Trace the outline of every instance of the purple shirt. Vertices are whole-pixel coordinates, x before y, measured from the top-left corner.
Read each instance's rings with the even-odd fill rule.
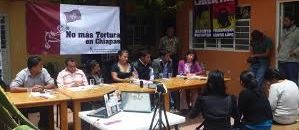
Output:
[[[195,62],[195,63],[191,65],[190,69],[190,73],[193,74],[197,74],[197,75],[202,73],[203,71],[203,70],[199,63],[197,62]],[[178,73],[181,74],[181,73],[183,74],[187,74],[186,69],[185,71],[185,66],[186,64],[184,60],[180,60],[178,66]]]

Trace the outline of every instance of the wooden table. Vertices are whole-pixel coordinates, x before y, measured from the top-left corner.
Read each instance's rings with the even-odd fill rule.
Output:
[[[82,91],[76,91],[76,92],[68,90],[69,89],[63,88],[59,88],[58,91],[70,97],[73,103],[73,122],[74,120],[73,126],[75,130],[81,130],[81,120],[78,115],[81,110],[81,102],[85,102],[98,100],[104,96],[102,95],[104,95],[117,89],[115,87],[111,85],[104,85],[102,86],[95,86],[94,88]]]
[[[186,89],[201,88],[205,86],[207,82],[207,80],[201,79],[190,79],[175,77],[168,79],[162,79],[156,80],[163,83],[167,87],[168,91],[168,93],[164,95],[164,101],[166,110],[169,111],[170,103],[169,105],[170,92],[182,89]],[[229,78],[225,78],[225,81],[229,81],[230,80]]]
[[[18,108],[29,108],[43,106],[48,106],[59,105],[60,107],[60,118],[61,130],[66,130],[68,129],[67,112],[67,101],[71,99],[70,98],[56,91],[54,91],[55,98],[48,98],[48,99],[40,97],[30,97],[28,93],[26,92],[18,93],[14,93],[6,92],[6,94],[10,101]],[[53,109],[51,109],[52,114],[50,116],[51,119],[49,124],[53,124],[49,128],[54,130],[54,116]]]

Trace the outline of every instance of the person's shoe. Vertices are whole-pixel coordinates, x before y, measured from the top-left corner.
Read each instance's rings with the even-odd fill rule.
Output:
[[[180,111],[176,109],[170,109],[170,113],[175,113],[176,114],[180,113]]]

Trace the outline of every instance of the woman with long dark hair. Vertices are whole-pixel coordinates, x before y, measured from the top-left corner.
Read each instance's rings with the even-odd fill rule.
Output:
[[[295,123],[298,116],[299,102],[299,91],[298,87],[295,82],[292,81],[285,78],[282,73],[277,70],[273,69],[268,69],[266,72],[265,79],[271,84],[269,92],[269,96],[268,99],[270,103],[272,109],[273,117],[274,122],[280,124],[290,124]]]
[[[203,123],[204,127],[204,130],[228,130],[232,129],[232,124],[231,126],[230,118],[233,117],[236,126],[239,122],[239,117],[240,117],[238,112],[237,105],[236,97],[227,95],[226,93],[226,89],[224,80],[224,76],[223,72],[216,70],[215,71],[211,71],[208,75],[207,87],[204,90],[202,96],[198,97],[194,106],[189,116],[190,118],[194,118],[201,112],[204,118],[205,119]]]
[[[178,73],[181,75],[186,75],[187,77],[192,76],[203,74],[203,70],[198,61],[197,62],[197,57],[194,51],[188,51],[184,59],[179,61],[178,68]],[[195,101],[197,97],[198,93],[198,90],[196,89],[192,89],[191,91],[189,90],[182,90],[180,93],[180,109],[183,110],[189,109]]]
[[[243,125],[243,129],[248,130],[271,130],[272,122],[272,113],[269,101],[268,101],[267,97],[260,87],[258,87],[258,83],[255,77],[254,73],[253,73],[249,71],[243,71],[240,76],[241,85],[246,89],[242,90],[239,96],[238,104],[239,110],[243,117],[242,119]]]
[[[112,66],[111,71],[112,80],[115,82],[129,82],[130,80],[130,78],[136,77],[136,72],[134,68],[128,61],[129,56],[129,52],[126,50],[120,50],[118,53],[118,62]]]
[[[93,80],[95,85],[103,83],[103,79],[102,77],[100,64],[95,60],[91,60],[88,64],[86,70],[86,76],[89,83],[89,84],[93,84],[90,82]]]

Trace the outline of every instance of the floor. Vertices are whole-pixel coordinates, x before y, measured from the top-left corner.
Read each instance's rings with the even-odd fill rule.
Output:
[[[192,119],[187,119],[185,123],[180,125],[179,124],[179,129],[182,130],[195,130],[196,127],[201,123],[203,119],[201,117],[197,117],[197,118],[190,120]],[[299,122],[295,123],[297,124],[289,125],[274,125],[272,126],[272,130],[299,130]],[[39,120],[39,113],[30,113],[28,119],[32,122],[37,126],[37,124]],[[69,130],[70,129],[72,129],[72,124],[73,120],[72,116],[72,112],[69,108],[68,113]],[[55,130],[60,130],[60,129],[55,126]],[[54,109],[54,113],[56,113],[56,109]],[[174,130],[174,128],[171,129]],[[56,114],[54,115],[56,116]],[[56,119],[56,117],[54,118]]]

